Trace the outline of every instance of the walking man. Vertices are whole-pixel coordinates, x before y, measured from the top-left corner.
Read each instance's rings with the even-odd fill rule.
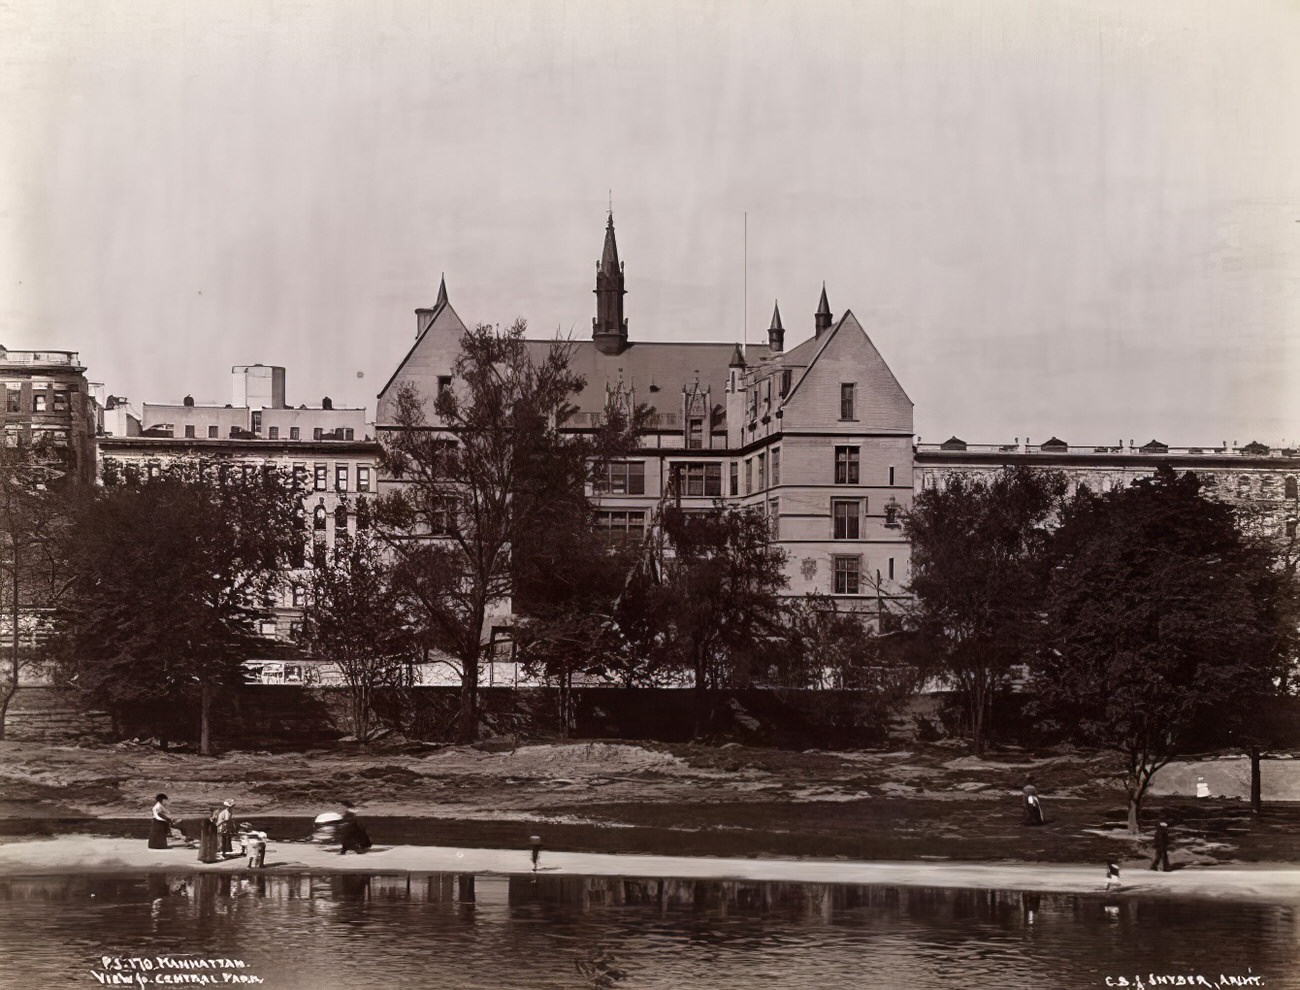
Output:
[[[1170,871],[1170,866],[1168,852],[1170,839],[1166,822],[1160,821],[1154,833],[1155,854],[1149,869],[1164,872]]]

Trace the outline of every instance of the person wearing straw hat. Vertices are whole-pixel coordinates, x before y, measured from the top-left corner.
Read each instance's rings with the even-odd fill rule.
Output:
[[[220,851],[223,856],[231,854],[233,850],[232,842],[233,834],[233,827],[232,823],[234,802],[230,799],[225,799],[216,816],[217,831],[220,842]]]

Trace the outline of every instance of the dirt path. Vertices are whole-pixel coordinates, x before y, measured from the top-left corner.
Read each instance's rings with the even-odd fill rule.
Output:
[[[110,834],[135,834],[158,790],[171,795],[174,814],[196,818],[226,797],[234,799],[240,820],[283,823],[285,836],[344,797],[357,803],[373,830],[390,842],[477,847],[517,845],[525,831],[545,825],[551,848],[579,852],[808,857],[842,857],[853,860],[1012,860],[1065,863],[1140,862],[1150,846],[1123,833],[1124,796],[1108,778],[1114,769],[1111,757],[1063,751],[1038,755],[1006,752],[981,760],[944,745],[887,752],[793,752],[749,748],[592,742],[539,744],[497,752],[474,748],[391,745],[366,752],[230,753],[211,759],[138,744],[87,747],[0,742],[0,832],[13,836],[78,828],[93,818]],[[1175,862],[1186,866],[1247,862],[1300,862],[1300,805],[1276,805],[1258,820],[1235,798],[1194,799],[1197,768],[1232,784],[1230,760],[1166,771],[1172,794],[1155,794],[1148,800],[1147,817],[1162,816],[1173,825]],[[1018,790],[1030,772],[1043,795],[1049,823],[1040,829],[1022,824]],[[1300,761],[1277,761],[1264,779],[1282,779],[1277,770],[1296,771]]]

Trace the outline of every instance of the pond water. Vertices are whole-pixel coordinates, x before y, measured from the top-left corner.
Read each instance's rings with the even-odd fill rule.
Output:
[[[1155,977],[1203,979],[1208,986],[1300,987],[1300,912],[1291,907],[1217,901],[893,887],[567,876],[228,874],[172,874],[0,878],[0,986],[7,988],[75,988],[111,985],[258,985],[275,990],[350,988],[667,988],[1042,987],[1150,986]]]

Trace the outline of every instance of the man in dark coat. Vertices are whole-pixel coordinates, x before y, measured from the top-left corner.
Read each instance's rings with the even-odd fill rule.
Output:
[[[1150,869],[1165,872],[1170,871],[1170,866],[1168,852],[1170,840],[1167,823],[1161,820],[1156,828],[1154,836],[1154,855]]]

